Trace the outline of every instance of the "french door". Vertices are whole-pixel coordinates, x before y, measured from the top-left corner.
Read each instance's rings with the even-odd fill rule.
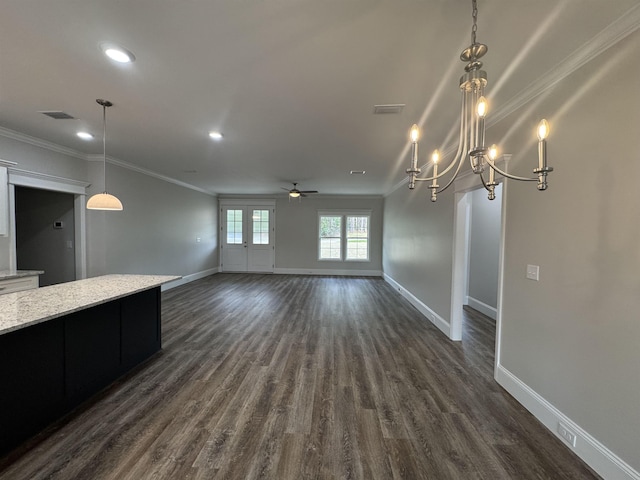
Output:
[[[275,205],[261,205],[224,204],[221,209],[221,270],[225,272],[274,272],[274,223]]]

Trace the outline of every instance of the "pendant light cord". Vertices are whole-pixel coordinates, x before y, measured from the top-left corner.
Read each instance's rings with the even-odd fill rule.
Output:
[[[96,99],[96,102],[103,107],[103,165],[104,193],[107,193],[106,182],[106,108],[114,105],[110,101],[102,99]]]
[[[102,103],[103,109],[103,157],[104,169],[103,173],[104,185],[104,192],[106,193],[107,192],[106,183],[106,104]]]

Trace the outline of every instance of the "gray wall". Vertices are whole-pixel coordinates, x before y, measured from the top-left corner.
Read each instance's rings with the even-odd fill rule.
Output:
[[[469,248],[468,295],[471,307],[478,308],[473,301],[479,301],[495,309],[497,308],[497,298],[500,246],[502,189],[500,185],[496,189],[496,198],[492,201],[487,200],[487,190],[479,189],[468,193],[471,199],[471,213],[469,235],[470,243]]]
[[[88,171],[87,163],[81,155],[74,154],[73,151],[62,148],[58,151],[14,138],[3,135],[0,131],[0,159],[18,163],[15,168],[29,171],[78,180],[87,180]]]
[[[450,189],[439,195],[436,203],[430,202],[430,192],[423,182],[417,184],[415,190],[411,191],[406,187],[399,188],[385,198],[384,207],[383,248],[383,272],[397,282],[441,317],[448,321],[451,314],[451,294],[454,211],[453,194]]]
[[[630,80],[640,78],[639,48],[640,30],[636,32],[559,83],[546,95],[492,127],[486,134],[513,156],[509,168],[513,173],[529,174],[537,158],[535,127],[538,119],[544,116],[550,120],[549,161],[554,168],[548,192],[538,192],[533,184],[513,182],[506,185],[506,229],[500,365],[635,469],[640,471],[640,387],[640,320],[640,225],[638,221],[640,158],[637,140],[640,129],[640,103],[637,90],[630,89]],[[451,289],[452,198],[440,197],[436,206],[429,205],[427,189],[410,194],[404,187],[388,196],[385,203],[384,271],[412,291],[418,298],[448,318]],[[540,265],[540,282],[525,279],[526,264]]]
[[[5,236],[0,236],[0,270],[8,270],[10,266],[10,253],[9,253],[11,245],[11,241],[9,237]]]
[[[148,176],[125,168],[109,165],[107,173],[109,191],[120,199],[124,207],[122,212],[87,211],[89,263],[88,268],[89,276],[113,273],[163,274],[188,275],[218,267],[217,198]],[[98,162],[90,168],[101,167]],[[200,237],[202,242],[196,243],[196,237]]]
[[[15,188],[17,268],[21,270],[43,270],[44,274],[40,275],[40,286],[56,284],[75,280],[74,195],[65,193],[20,187]],[[62,222],[62,228],[53,228],[56,221]]]
[[[337,270],[369,270],[381,272],[382,268],[382,231],[383,197],[360,197],[356,196],[332,197],[324,197],[320,195],[311,195],[301,200],[288,200],[285,194],[276,200],[276,255],[275,262],[276,268],[316,270],[320,269]],[[371,210],[370,241],[370,262],[342,262],[318,261],[318,211],[331,209],[356,210]]]
[[[121,167],[109,164],[107,174],[109,191],[117,195],[124,204],[124,212],[106,212],[86,211],[87,235],[87,265],[88,277],[109,273],[170,274],[190,275],[218,268],[218,246],[217,227],[218,203],[216,197],[177,185]],[[88,194],[101,192],[103,183],[102,164],[60,152],[37,146],[5,136],[0,131],[0,159],[17,162],[16,168],[91,183]],[[9,268],[11,238],[0,236],[0,268]],[[196,237],[201,237],[201,242],[196,244]]]
[[[629,91],[629,79],[640,78],[640,30],[595,59],[558,85],[524,120],[524,125],[535,125],[535,118],[547,111],[552,127],[549,146],[550,164],[557,169],[550,178],[549,190],[542,194],[526,185],[507,185],[505,275],[502,338],[502,365],[640,472],[640,417],[640,293],[640,224],[638,220],[640,164],[638,137],[640,130],[640,98],[637,90]],[[519,119],[513,116],[498,124],[491,134],[504,137],[513,156],[514,168],[521,169],[524,162],[536,157],[535,142],[523,137],[531,129],[521,128],[512,134],[507,134]],[[526,264],[540,265],[540,282],[525,279]]]

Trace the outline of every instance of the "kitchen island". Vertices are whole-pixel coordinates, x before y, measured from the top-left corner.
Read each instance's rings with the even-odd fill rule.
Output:
[[[39,276],[45,272],[41,270],[0,270],[0,294],[6,294],[40,287],[39,286]]]
[[[160,285],[182,278],[178,276],[139,275],[107,275],[9,294],[0,296],[0,432],[0,454],[5,453],[110,384],[119,377],[161,349],[161,334]]]

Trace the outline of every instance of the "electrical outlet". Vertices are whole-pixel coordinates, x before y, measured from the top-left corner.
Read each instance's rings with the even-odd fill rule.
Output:
[[[566,426],[559,422],[558,425],[558,432],[563,439],[573,447],[577,446],[576,445],[576,434],[570,430]]]

